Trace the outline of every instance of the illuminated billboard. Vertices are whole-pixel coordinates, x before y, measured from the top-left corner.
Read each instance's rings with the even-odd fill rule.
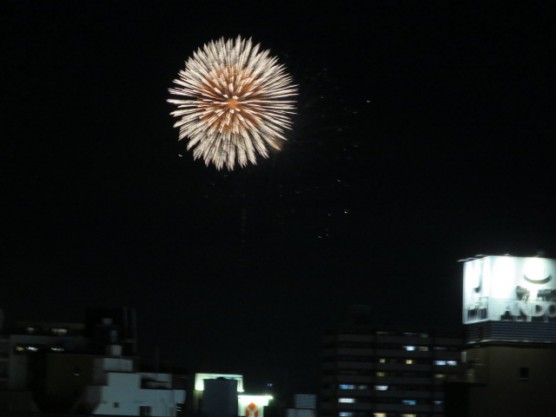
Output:
[[[499,321],[503,320],[528,322],[533,321],[537,322],[556,321],[556,260],[536,257],[488,256],[482,258],[464,261],[463,309],[463,323],[467,324],[485,321]]]
[[[209,373],[196,373],[195,376],[194,389],[200,392],[204,391],[204,380],[209,379],[228,379],[237,381],[237,390],[240,394],[244,392],[243,383],[243,376],[238,374],[231,374]]]
[[[250,417],[264,417],[264,407],[268,406],[269,402],[274,398],[269,395],[238,395],[238,406],[239,416]]]

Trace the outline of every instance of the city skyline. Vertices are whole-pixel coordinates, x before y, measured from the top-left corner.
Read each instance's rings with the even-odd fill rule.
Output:
[[[556,257],[554,205],[553,101],[548,85],[550,40],[548,15],[540,4],[522,8],[505,4],[476,6],[355,1],[342,5],[238,2],[209,4],[182,2],[113,4],[21,1],[3,3],[1,17],[4,92],[1,99],[7,150],[2,153],[3,229],[1,308],[13,318],[64,320],[81,315],[84,306],[132,306],[138,310],[139,337],[149,359],[159,345],[160,356],[182,367],[241,369],[251,380],[287,383],[301,391],[315,385],[321,338],[326,329],[335,326],[349,304],[370,304],[377,322],[451,327],[461,325],[462,266],[456,261],[480,253]],[[186,58],[209,40],[240,35],[251,38],[280,59],[299,88],[296,115],[282,151],[243,169],[223,173],[194,160],[176,136],[167,91]]]

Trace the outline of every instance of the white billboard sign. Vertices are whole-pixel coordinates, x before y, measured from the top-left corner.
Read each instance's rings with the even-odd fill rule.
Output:
[[[464,261],[463,312],[463,324],[485,321],[499,321],[503,320],[518,321],[541,321],[556,320],[556,260],[536,257],[488,256],[483,258]]]
[[[231,374],[209,373],[196,373],[195,376],[194,389],[197,391],[204,391],[204,380],[209,379],[228,379],[237,381],[237,390],[240,394],[244,392],[243,383],[243,376],[238,374]]]

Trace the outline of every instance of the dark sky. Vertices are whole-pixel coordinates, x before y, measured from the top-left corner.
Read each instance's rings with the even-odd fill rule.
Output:
[[[389,322],[450,326],[459,324],[461,266],[456,260],[479,253],[533,255],[543,249],[547,257],[556,257],[554,120],[553,59],[548,2],[529,3],[521,7],[502,2],[464,6],[443,2],[376,1],[354,2],[216,2],[30,1],[4,1],[0,7],[1,152],[2,234],[0,304],[8,317],[80,321],[86,306],[136,306],[145,357],[157,343],[163,359],[191,369],[240,371],[253,381],[269,380],[300,390],[312,390],[323,330],[336,324],[348,304],[371,304],[377,323]],[[298,113],[284,149],[256,165],[227,174],[193,160],[172,125],[167,90],[188,56],[209,40],[240,35],[251,37],[280,58],[300,88]]]

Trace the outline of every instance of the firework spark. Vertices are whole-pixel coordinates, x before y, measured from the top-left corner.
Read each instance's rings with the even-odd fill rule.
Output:
[[[202,158],[207,165],[214,164],[219,171],[225,166],[229,170],[233,170],[236,162],[243,168],[249,162],[256,165],[256,154],[268,158],[270,147],[279,150],[281,141],[287,140],[283,133],[292,126],[290,115],[294,112],[294,98],[297,94],[297,88],[283,66],[268,50],[260,51],[260,46],[238,36],[235,40],[222,38],[208,43],[198,50],[186,61],[185,68],[179,72],[179,78],[174,80],[176,87],[169,89],[170,94],[180,98],[172,98],[167,101],[178,106],[171,114],[178,119],[173,127],[180,127],[179,139],[188,138],[187,150],[193,149],[194,159]]]

